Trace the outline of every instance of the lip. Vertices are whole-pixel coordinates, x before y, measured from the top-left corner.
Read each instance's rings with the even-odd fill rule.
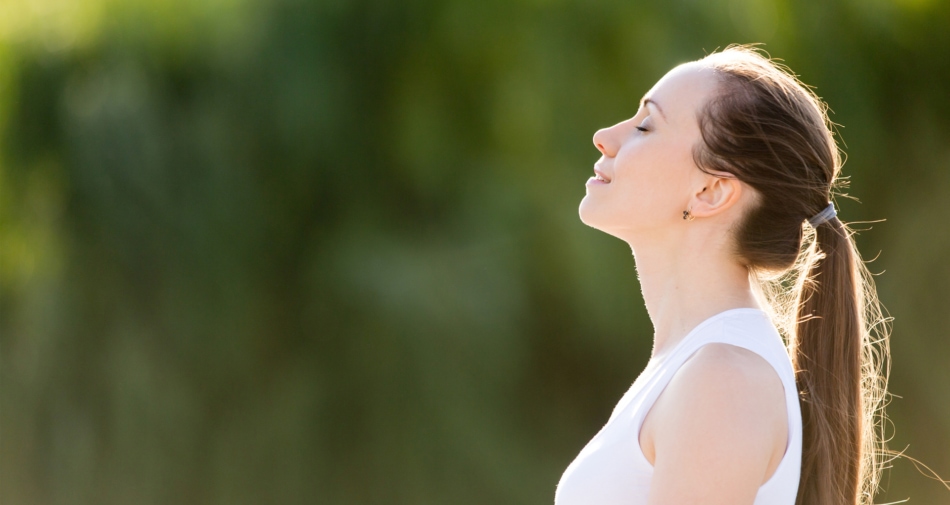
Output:
[[[604,173],[604,172],[599,169],[595,166],[593,170],[596,175],[600,177],[604,181],[597,180],[596,178],[592,178],[592,180],[594,180],[602,184],[608,184],[611,182],[611,178],[607,177]]]

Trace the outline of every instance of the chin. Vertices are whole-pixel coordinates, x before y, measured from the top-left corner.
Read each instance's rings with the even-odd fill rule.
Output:
[[[603,231],[607,231],[603,228],[604,222],[603,216],[601,216],[596,204],[590,200],[590,196],[586,196],[580,203],[578,210],[579,217],[581,222],[591,227]]]
[[[627,242],[631,231],[628,221],[623,223],[624,219],[620,217],[616,211],[611,212],[586,197],[580,202],[578,212],[581,222],[592,228]]]

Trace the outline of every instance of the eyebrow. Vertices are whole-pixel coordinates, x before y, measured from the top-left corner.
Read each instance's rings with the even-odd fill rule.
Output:
[[[660,115],[664,120],[668,120],[667,119],[662,109],[658,103],[650,98],[645,97],[641,99],[641,107],[642,107],[648,104],[652,104],[656,108]]]

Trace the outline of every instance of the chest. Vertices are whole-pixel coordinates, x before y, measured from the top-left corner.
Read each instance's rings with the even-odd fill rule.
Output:
[[[577,505],[594,503],[605,505],[634,505],[645,504],[654,469],[645,458],[640,448],[638,434],[643,415],[640,411],[645,406],[644,401],[651,382],[648,368],[622,397],[615,407],[608,421],[583,449],[565,471],[558,485],[555,498],[555,505]]]

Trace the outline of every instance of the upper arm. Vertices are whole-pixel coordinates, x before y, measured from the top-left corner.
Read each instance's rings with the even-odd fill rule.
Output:
[[[777,374],[765,360],[751,351],[724,344],[706,345],[681,367],[648,414],[649,430],[640,437],[649,436],[654,456],[654,471],[648,503],[652,505],[693,504],[752,504],[758,489],[772,472],[784,453],[788,428],[783,386]]]

